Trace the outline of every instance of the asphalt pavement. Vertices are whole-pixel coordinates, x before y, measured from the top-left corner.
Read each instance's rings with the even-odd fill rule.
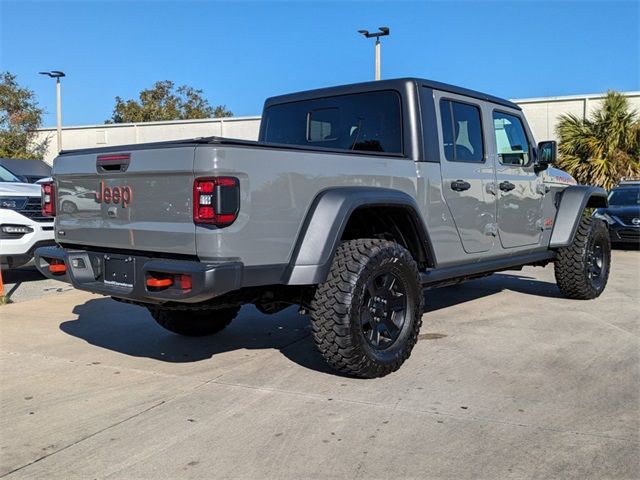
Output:
[[[17,303],[36,299],[49,298],[50,296],[73,290],[73,287],[60,281],[47,279],[41,275],[33,265],[29,265],[16,269],[2,270],[5,293],[12,303]]]
[[[14,297],[15,303],[0,308],[0,475],[9,479],[173,479],[194,478],[303,479],[309,478],[416,479],[591,478],[640,479],[640,251],[614,251],[610,283],[602,296],[592,302],[563,299],[553,281],[553,266],[501,273],[453,287],[427,291],[424,325],[413,354],[398,372],[377,380],[352,379],[330,371],[313,347],[307,320],[292,308],[273,316],[263,315],[246,306],[233,324],[215,337],[194,339],[175,336],[156,325],[145,309],[75,290]],[[33,281],[25,273],[20,289]]]

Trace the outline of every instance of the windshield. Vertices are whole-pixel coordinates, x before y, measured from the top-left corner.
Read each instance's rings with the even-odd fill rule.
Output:
[[[18,178],[4,167],[0,165],[0,182],[21,182],[19,178]]]
[[[609,206],[633,206],[640,205],[640,187],[637,188],[633,187],[627,187],[623,188],[612,190],[609,196]]]

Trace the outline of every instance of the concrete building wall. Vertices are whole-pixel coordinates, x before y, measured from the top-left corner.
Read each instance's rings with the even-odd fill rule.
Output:
[[[555,129],[557,125],[559,116],[563,114],[572,114],[583,119],[601,106],[604,94],[597,95],[585,95],[554,97],[535,98],[514,100],[523,110],[534,135],[536,141],[547,140],[557,140]],[[631,108],[636,110],[640,115],[640,92],[624,92],[628,99]]]
[[[63,127],[63,149],[75,149],[181,139],[209,136],[219,136],[251,140],[257,140],[260,123],[260,116],[234,117],[222,119],[187,120],[179,121],[96,125]],[[557,139],[555,133],[558,117],[562,114],[572,113],[582,119],[600,106],[604,94],[522,99],[514,100],[524,111],[536,141]],[[39,129],[39,138],[49,138],[49,146],[44,160],[51,165],[56,155],[57,149],[55,128]],[[630,105],[640,113],[640,92],[626,92]]]
[[[65,150],[106,146],[131,144],[212,136],[219,136],[242,139],[257,140],[260,123],[260,116],[253,117],[235,117],[220,119],[186,120],[159,122],[112,124],[63,127],[62,136],[62,143]],[[48,138],[49,144],[44,160],[51,165],[57,153],[56,136],[56,128],[45,128],[38,131],[38,141]]]

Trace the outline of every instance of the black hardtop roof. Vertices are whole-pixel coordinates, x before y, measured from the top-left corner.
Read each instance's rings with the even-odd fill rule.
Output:
[[[344,85],[311,90],[276,96],[268,98],[265,103],[265,108],[275,104],[286,103],[340,95],[359,93],[378,90],[393,90],[404,91],[408,84],[412,83],[429,88],[487,101],[509,107],[515,109],[522,110],[517,104],[505,99],[469,89],[431,80],[409,77],[411,78],[402,78],[367,82]]]

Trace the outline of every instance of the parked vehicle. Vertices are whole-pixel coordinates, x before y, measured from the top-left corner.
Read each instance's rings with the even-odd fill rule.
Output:
[[[63,152],[55,162],[53,183],[45,185],[45,192],[58,191],[45,205],[47,211],[57,210],[56,237],[62,248],[39,248],[37,267],[46,275],[72,283],[78,288],[147,307],[157,322],[168,330],[188,336],[218,333],[234,319],[243,304],[252,303],[263,313],[273,313],[294,304],[310,315],[315,343],[329,365],[352,376],[379,377],[396,370],[409,357],[422,322],[423,289],[456,283],[502,270],[554,263],[558,287],[567,298],[594,299],[605,289],[610,268],[610,242],[604,222],[582,214],[587,207],[607,207],[607,193],[599,187],[580,186],[566,173],[549,168],[556,158],[556,142],[535,143],[520,108],[509,101],[467,89],[420,79],[398,79],[329,88],[269,98],[264,107],[259,142],[210,138]],[[62,203],[85,191],[92,191],[99,208],[60,212]]]
[[[614,188],[610,192],[608,198],[608,208],[598,208],[594,213],[593,217],[605,221],[608,225],[611,242],[618,244],[627,244],[640,245],[640,180],[627,179],[622,181]]]
[[[55,245],[54,238],[54,225],[53,218],[44,216],[41,210],[41,186],[24,183],[5,168],[0,165],[0,267],[5,268],[13,268],[21,266],[29,262],[33,257],[35,249],[41,246]]]

